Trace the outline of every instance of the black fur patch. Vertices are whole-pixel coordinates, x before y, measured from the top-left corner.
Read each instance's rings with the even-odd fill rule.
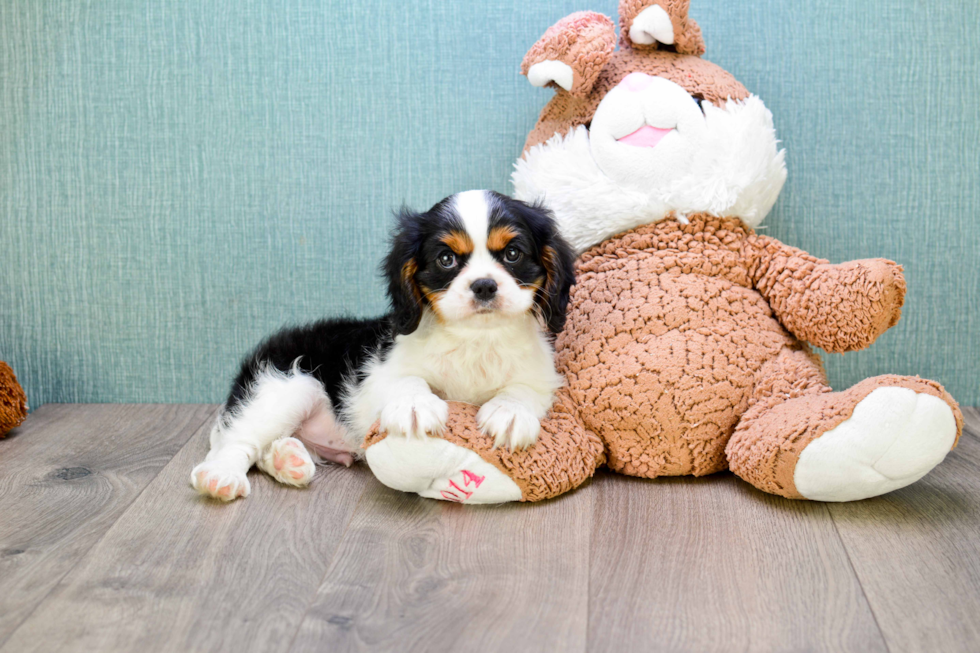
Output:
[[[243,360],[240,371],[233,383],[226,407],[230,410],[241,402],[264,365],[269,365],[281,372],[288,372],[299,358],[298,369],[316,378],[324,387],[336,410],[341,406],[341,392],[344,379],[358,377],[367,359],[375,353],[383,354],[390,348],[392,328],[388,317],[373,319],[325,319],[305,326],[285,328],[266,339]]]

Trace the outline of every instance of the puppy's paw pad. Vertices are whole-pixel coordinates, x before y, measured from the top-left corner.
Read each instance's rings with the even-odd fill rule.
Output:
[[[426,434],[437,436],[441,434],[448,418],[448,403],[431,393],[426,393],[395,400],[386,405],[381,414],[380,423],[381,430],[391,435],[399,435],[410,437],[424,438]]]
[[[260,468],[282,484],[297,486],[307,486],[313,477],[315,472],[315,466],[310,455],[304,445],[297,438],[288,437],[275,440],[267,449],[258,464]]]
[[[494,438],[494,447],[506,446],[512,450],[522,449],[532,445],[536,442],[540,428],[540,423],[537,417],[521,402],[507,397],[496,397],[481,407],[477,415],[478,426],[486,434]]]
[[[238,470],[220,466],[213,463],[205,462],[195,467],[191,475],[191,483],[195,490],[202,495],[228,502],[240,497],[247,497],[250,492],[250,485],[245,473]]]

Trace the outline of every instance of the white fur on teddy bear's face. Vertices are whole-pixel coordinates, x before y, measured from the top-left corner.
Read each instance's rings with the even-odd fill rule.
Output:
[[[541,201],[555,213],[565,237],[580,252],[620,232],[663,219],[670,214],[682,216],[700,212],[740,218],[751,227],[759,225],[773,206],[786,178],[783,150],[779,150],[770,112],[756,95],[739,102],[729,100],[722,108],[703,102],[703,117],[693,99],[679,86],[663,78],[655,78],[638,93],[619,86],[609,92],[597,108],[590,130],[582,125],[530,149],[516,164],[512,178],[516,197],[525,201]],[[631,146],[616,141],[644,124],[663,129],[674,128],[653,148]]]

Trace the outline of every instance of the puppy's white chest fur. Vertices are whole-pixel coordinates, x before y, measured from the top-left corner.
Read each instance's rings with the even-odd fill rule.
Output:
[[[441,325],[430,315],[412,335],[399,337],[391,356],[402,360],[392,362],[408,370],[418,370],[413,374],[424,379],[434,393],[444,399],[482,405],[504,388],[517,382],[552,392],[560,385],[560,379],[553,369],[553,350],[533,318],[521,316],[504,323],[498,317],[492,326],[461,327]]]
[[[534,316],[520,316],[504,319],[499,316],[487,316],[487,324],[448,325],[427,310],[417,330],[408,335],[398,336],[386,356],[368,363],[362,383],[348,389],[348,400],[344,417],[354,436],[362,438],[379,417],[385,425],[384,413],[404,412],[406,428],[399,430],[436,433],[445,423],[445,399],[483,406],[481,424],[518,434],[523,447],[531,443],[537,433],[538,422],[550,408],[554,393],[562,385],[562,377],[554,370],[553,349]],[[515,422],[516,417],[522,417],[523,427]],[[503,422],[497,426],[492,420]]]

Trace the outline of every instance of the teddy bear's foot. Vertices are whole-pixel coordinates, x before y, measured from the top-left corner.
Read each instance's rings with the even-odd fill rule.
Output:
[[[780,401],[778,395],[760,401],[744,415],[726,449],[730,469],[759,489],[786,497],[828,501],[853,501],[880,495],[906,486],[918,480],[940,463],[955,444],[962,429],[962,416],[955,401],[938,383],[914,377],[887,375],[864,380],[844,392],[831,392],[817,383],[804,389],[805,394]]]
[[[297,439],[292,436],[278,439],[271,443],[256,464],[263,471],[282,484],[300,487],[307,486],[312,479],[315,472],[315,466],[312,459],[305,446]]]
[[[416,493],[424,497],[471,504],[545,500],[569,491],[584,483],[605,460],[602,441],[583,425],[566,387],[557,392],[551,411],[541,423],[537,442],[532,446],[515,451],[507,447],[494,447],[494,439],[482,431],[477,422],[478,406],[451,401],[445,431],[441,437],[411,438],[384,434],[376,423],[364,441],[363,450],[367,463],[380,481],[393,489]]]
[[[410,439],[392,434],[366,449],[365,456],[368,464],[375,476],[385,485],[397,490],[416,493],[423,497],[470,504],[488,504],[521,501],[522,491],[515,482],[494,466],[484,460],[475,452],[435,437]]]
[[[876,496],[904,487],[920,479],[942,461],[953,446],[957,432],[956,419],[950,406],[939,397],[902,387],[882,387],[873,391],[856,405],[850,418],[809,443],[800,454],[794,474],[796,489],[803,497],[814,500],[835,502],[858,500]]]

